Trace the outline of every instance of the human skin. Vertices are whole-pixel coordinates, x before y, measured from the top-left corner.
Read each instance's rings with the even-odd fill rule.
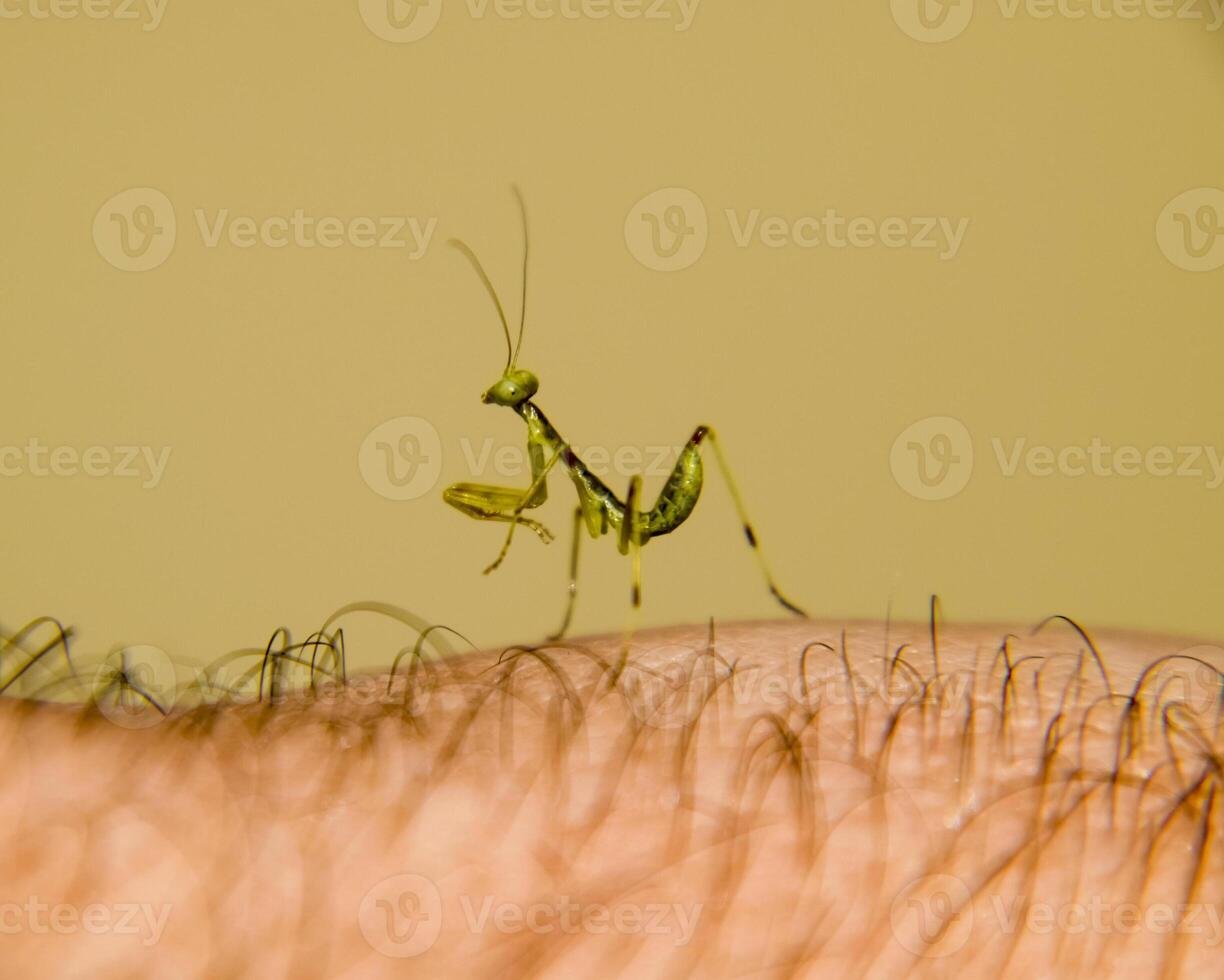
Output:
[[[588,976],[1208,976],[1224,957],[1220,784],[1222,651],[1196,641],[1119,631],[1084,635],[1067,620],[1032,626],[839,623],[794,620],[639,631],[628,651],[616,635],[438,659],[407,657],[388,675],[352,676],[344,689],[297,666],[261,701],[121,712],[113,699],[88,708],[0,699],[0,882],[0,956],[13,976]]]

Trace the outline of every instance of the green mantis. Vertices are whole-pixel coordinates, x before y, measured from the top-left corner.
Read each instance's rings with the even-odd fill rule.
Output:
[[[702,446],[710,444],[737,511],[746,538],[755,553],[770,594],[789,612],[802,617],[807,614],[783,595],[773,579],[713,428],[699,424],[683,448],[653,507],[642,509],[640,474],[631,478],[623,501],[588,468],[533,401],[540,385],[537,376],[517,364],[525,326],[529,244],[525,204],[516,186],[515,191],[524,230],[522,303],[517,341],[512,346],[509,322],[494,286],[471,247],[457,239],[450,241],[471,263],[495,305],[504,333],[508,357],[501,377],[481,395],[482,402],[511,409],[525,422],[532,480],[526,489],[465,482],[451,485],[443,491],[443,501],[474,519],[509,524],[501,551],[484,571],[486,575],[502,565],[519,525],[527,528],[547,544],[555,538],[547,528],[524,513],[545,504],[549,472],[560,462],[572,481],[577,494],[570,561],[568,599],[562,625],[549,639],[562,638],[571,623],[576,599],[579,547],[583,526],[593,539],[613,533],[620,553],[632,557],[631,603],[636,612],[642,601],[640,549],[652,539],[673,532],[687,520],[696,506],[703,487]]]

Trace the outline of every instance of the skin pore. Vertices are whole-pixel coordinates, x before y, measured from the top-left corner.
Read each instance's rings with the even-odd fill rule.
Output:
[[[0,698],[0,855],[0,950],[12,975],[216,977],[551,976],[741,977],[1210,976],[1224,949],[1221,772],[1221,649],[1165,636],[1083,630],[1061,617],[1033,626],[958,626],[796,621],[700,625],[638,632],[626,658],[619,636],[442,657],[409,647],[392,674],[351,675],[338,685],[332,649],[302,644],[223,672],[222,698],[192,690],[163,715],[120,678],[87,707]],[[0,657],[6,678],[19,651],[9,644]]]

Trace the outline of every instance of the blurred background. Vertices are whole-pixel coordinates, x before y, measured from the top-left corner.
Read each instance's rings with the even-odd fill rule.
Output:
[[[0,623],[10,630],[43,613],[76,625],[84,649],[147,643],[201,663],[287,626],[301,638],[348,601],[385,600],[488,645],[542,639],[564,610],[573,488],[558,470],[539,518],[559,536],[550,547],[521,531],[501,570],[484,577],[506,526],[472,521],[442,503],[442,487],[456,480],[527,486],[522,422],[477,396],[500,375],[506,351],[493,306],[449,237],[472,243],[517,322],[522,236],[512,183],[527,199],[531,239],[528,327],[520,363],[542,377],[539,406],[619,494],[639,470],[652,501],[676,452],[699,422],[717,427],[780,585],[816,616],[921,618],[936,591],[950,620],[1030,620],[1065,612],[1087,623],[1224,637],[1218,557],[1224,550],[1220,299],[1224,296],[1224,12],[1215,1],[1047,6],[1022,0],[752,5],[713,0],[580,0],[292,3],[287,0],[97,0],[80,5],[10,0],[1,19],[0,302],[7,372],[0,394]],[[765,591],[714,465],[691,521],[644,550],[644,624],[780,615]],[[620,629],[628,613],[629,567],[609,539],[586,541],[575,633]]]

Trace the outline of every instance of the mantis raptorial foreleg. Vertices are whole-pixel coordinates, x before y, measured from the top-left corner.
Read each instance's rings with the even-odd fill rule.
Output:
[[[521,500],[506,518],[510,523],[505,541],[496,559],[483,572],[488,574],[498,568],[507,554],[513,539],[514,532],[519,523],[532,524],[536,522],[520,517],[525,508],[538,506],[546,500],[547,492],[546,481],[549,473],[561,455],[561,450],[557,449],[544,466],[539,468],[532,483],[523,494]],[[540,457],[533,452],[533,472],[537,469],[536,460]],[[552,536],[550,531],[549,540]]]
[[[547,499],[547,475],[559,456],[556,451],[546,464],[539,444],[530,444],[529,449],[533,472],[533,481],[526,490],[484,484],[464,483],[454,484],[443,491],[444,501],[474,519],[508,522],[510,526],[505,543],[496,560],[484,570],[486,574],[498,567],[504,558],[512,541],[514,529],[520,524],[527,526],[547,544],[554,539],[553,533],[540,523],[523,515],[524,510],[541,506]]]
[[[543,524],[521,515],[523,507],[523,490],[486,484],[459,483],[446,488],[443,494],[444,501],[466,515],[478,520],[512,522],[525,525],[547,543],[555,537]]]

